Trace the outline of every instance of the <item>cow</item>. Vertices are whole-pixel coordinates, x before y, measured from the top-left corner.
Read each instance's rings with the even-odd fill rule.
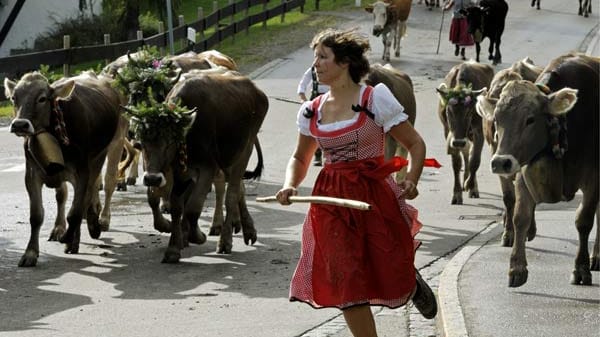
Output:
[[[579,5],[578,14],[579,16],[583,16],[587,18],[592,12],[592,1],[590,0],[579,0]]]
[[[366,11],[373,14],[374,20],[372,31],[373,35],[377,37],[381,36],[384,48],[382,58],[386,62],[390,62],[390,49],[393,45],[395,57],[400,57],[400,41],[405,36],[407,28],[406,22],[410,12],[412,0],[385,0],[383,1],[377,1],[370,5],[365,7]]]
[[[187,242],[200,244],[206,241],[206,236],[198,226],[197,221],[217,170],[224,171],[227,182],[225,201],[226,215],[217,246],[217,253],[231,254],[233,229],[242,228],[245,244],[254,244],[257,238],[256,230],[247,208],[242,185],[242,180],[259,130],[266,115],[269,104],[266,95],[246,76],[199,75],[191,77],[177,83],[169,93],[165,105],[175,107],[179,106],[195,111],[193,119],[179,118],[179,122],[161,122],[161,130],[186,129],[185,136],[173,131],[164,135],[153,126],[148,114],[138,115],[131,112],[136,123],[145,161],[144,184],[151,189],[164,185],[167,179],[166,172],[170,172],[173,186],[170,191],[171,237],[162,262],[167,263],[177,263],[180,258],[180,252]],[[153,130],[145,136],[143,130]],[[224,98],[229,103],[223,104]]]
[[[530,58],[527,57],[514,63],[508,68],[499,71],[495,74],[488,91],[481,95],[477,99],[476,107],[477,113],[482,117],[482,122],[484,138],[490,147],[493,155],[497,148],[497,142],[495,136],[496,132],[494,122],[484,117],[487,115],[491,115],[502,90],[507,83],[514,80],[522,80],[535,81],[544,68],[536,66]],[[515,199],[514,184],[514,176],[499,176],[503,199],[504,207],[503,218],[504,230],[501,242],[502,246],[508,247],[512,246],[514,233],[512,220],[513,216]],[[529,228],[528,236],[528,240],[532,240],[536,235],[536,226],[534,218],[532,223]]]
[[[223,67],[229,70],[237,71],[238,67],[235,61],[230,57],[216,50],[208,50],[200,53],[196,53],[192,51],[177,55],[164,57],[166,61],[170,61],[184,73],[188,72],[195,69],[212,69],[220,67]]]
[[[466,17],[468,24],[468,32],[472,35],[475,42],[476,52],[476,62],[480,61],[481,42],[487,37],[491,41],[488,50],[489,54],[488,59],[492,61],[494,65],[502,62],[500,49],[501,39],[504,30],[506,17],[508,10],[508,4],[503,0],[481,0],[478,6],[472,6],[461,10],[461,13]]]
[[[10,132],[25,138],[24,147],[26,162],[25,184],[29,195],[31,234],[26,250],[19,262],[19,266],[24,267],[36,266],[39,253],[39,232],[44,216],[42,197],[42,184],[55,189],[59,212],[55,226],[51,235],[66,244],[65,253],[76,254],[79,250],[81,222],[85,216],[91,238],[99,238],[102,229],[99,222],[98,195],[97,181],[102,169],[110,143],[114,140],[120,121],[120,110],[118,96],[109,83],[92,76],[83,76],[76,78],[66,78],[50,84],[44,76],[37,72],[26,73],[17,83],[5,78],[4,84],[6,96],[10,98],[15,110],[16,116],[10,126]],[[67,197],[66,180],[73,185],[74,195],[67,217],[68,227],[58,222]]]
[[[404,112],[408,115],[408,120],[414,126],[416,118],[416,100],[412,81],[409,75],[395,68],[389,64],[384,65],[378,64],[372,64],[367,75],[364,79],[365,84],[373,86],[382,83],[388,87],[394,96],[404,108]],[[385,158],[389,158],[395,155],[406,157],[407,150],[398,145],[392,136],[386,136]],[[406,171],[406,167],[403,170],[397,173],[395,177],[396,181],[402,181]]]
[[[531,3],[531,7],[536,7],[537,10],[540,10],[540,1],[542,0],[532,0]]]
[[[479,198],[479,194],[476,176],[477,171],[480,165],[482,148],[484,142],[481,117],[475,111],[475,104],[477,97],[489,86],[494,75],[494,69],[491,65],[477,63],[471,60],[456,65],[449,71],[444,80],[436,89],[439,97],[438,115],[442,123],[447,144],[447,152],[451,155],[454,175],[454,184],[451,204],[463,204],[462,191],[469,191],[469,198]],[[464,184],[461,184],[460,173],[462,166],[462,159],[465,165],[464,176]]]
[[[504,86],[492,115],[485,116],[495,122],[498,141],[497,149],[491,160],[492,173],[509,176],[516,174],[515,187],[516,200],[513,221],[515,231],[509,270],[509,287],[518,287],[526,283],[528,275],[525,246],[526,236],[533,218],[535,205],[542,203],[553,203],[572,200],[578,190],[582,191],[582,200],[576,212],[575,223],[580,238],[570,284],[592,285],[588,249],[588,239],[593,225],[594,215],[600,213],[599,194],[599,160],[600,58],[574,53],[570,53],[556,58],[549,63],[534,83],[524,80],[512,80]]]

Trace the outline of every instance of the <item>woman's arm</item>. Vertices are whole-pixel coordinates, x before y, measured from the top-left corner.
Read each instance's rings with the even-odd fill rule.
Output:
[[[398,184],[403,190],[403,194],[406,199],[414,199],[418,194],[417,185],[421,176],[426,153],[426,146],[423,140],[419,134],[414,128],[410,122],[405,121],[391,128],[389,132],[391,136],[408,150],[410,158],[410,164],[404,180]]]
[[[277,192],[276,197],[279,202],[283,205],[289,205],[289,196],[297,195],[297,188],[306,176],[312,157],[318,145],[313,137],[305,135],[299,133],[296,148],[288,163],[283,187]]]

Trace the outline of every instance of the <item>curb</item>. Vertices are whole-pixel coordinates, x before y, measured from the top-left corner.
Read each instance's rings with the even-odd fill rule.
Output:
[[[441,335],[445,337],[469,337],[465,322],[459,296],[459,279],[460,273],[471,256],[487,243],[501,234],[503,229],[500,223],[494,222],[488,226],[471,239],[466,244],[446,265],[440,277],[438,289],[438,301],[440,308]]]

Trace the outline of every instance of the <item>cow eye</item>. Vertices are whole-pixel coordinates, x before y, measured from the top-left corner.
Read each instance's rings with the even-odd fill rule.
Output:
[[[526,125],[529,125],[533,123],[535,119],[534,118],[533,116],[529,116],[526,120]]]
[[[44,96],[42,96],[38,98],[38,103],[45,103],[47,100],[48,99]]]

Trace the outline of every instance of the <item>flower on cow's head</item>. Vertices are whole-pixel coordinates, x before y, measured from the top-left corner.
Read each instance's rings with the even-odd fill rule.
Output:
[[[470,83],[466,85],[460,83],[453,88],[445,90],[439,91],[443,97],[442,102],[446,105],[453,105],[462,104],[466,107],[474,103],[472,87]]]
[[[157,69],[161,67],[162,63],[160,60],[156,59],[155,58],[152,62],[152,68]]]

